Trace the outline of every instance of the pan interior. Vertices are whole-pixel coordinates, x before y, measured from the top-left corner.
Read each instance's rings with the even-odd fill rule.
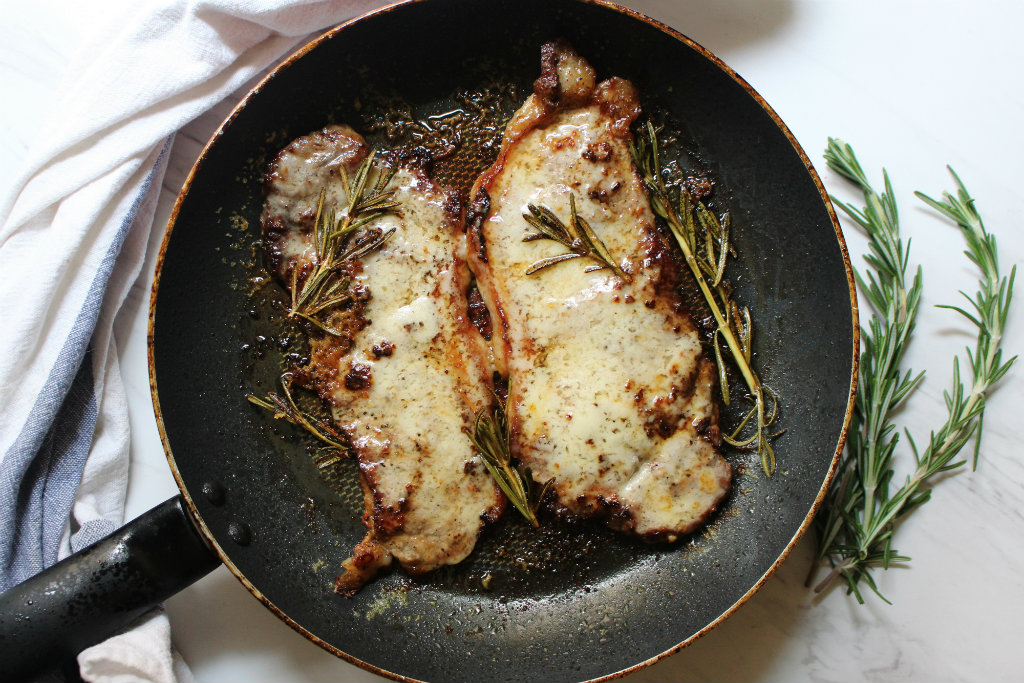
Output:
[[[712,623],[753,588],[799,533],[827,478],[846,423],[854,349],[849,283],[837,228],[801,155],[769,114],[745,88],[699,50],[658,28],[603,6],[574,2],[525,1],[514,6],[468,0],[432,0],[387,10],[342,29],[266,81],[215,137],[186,189],[161,266],[154,322],[154,370],[163,422],[179,482],[219,546],[256,592],[316,641],[385,673],[427,680],[576,680],[602,677],[658,656]],[[647,102],[679,121],[683,156],[717,181],[716,202],[731,215],[739,259],[728,272],[739,300],[749,305],[759,331],[754,352],[762,359],[763,379],[781,396],[784,434],[775,441],[780,470],[768,479],[747,452],[725,454],[740,473],[720,514],[701,532],[675,545],[645,545],[590,524],[581,529],[550,523],[536,531],[512,515],[487,530],[470,560],[422,579],[411,579],[399,570],[382,576],[349,600],[330,590],[340,562],[364,533],[354,463],[319,467],[315,449],[299,431],[248,404],[246,395],[274,390],[282,365],[301,345],[278,325],[280,289],[257,274],[262,169],[277,150],[293,138],[332,123],[345,123],[384,142],[381,113],[396,101],[409,104],[411,119],[439,116],[465,105],[462,94],[513,84],[524,97],[537,73],[539,44],[560,35],[596,66],[599,77],[618,75],[634,80]],[[486,161],[486,151],[437,168],[445,180],[464,187]],[[739,406],[722,423],[733,424]]]

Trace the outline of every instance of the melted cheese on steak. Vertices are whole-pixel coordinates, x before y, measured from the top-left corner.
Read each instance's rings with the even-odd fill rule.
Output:
[[[647,195],[631,162],[629,125],[640,112],[635,88],[627,81],[614,78],[596,85],[591,67],[565,45],[547,44],[542,53],[543,72],[531,97],[510,121],[497,162],[475,185],[468,214],[471,263],[496,328],[492,344],[499,370],[510,378],[508,401],[513,453],[528,466],[539,483],[553,478],[559,506],[574,515],[603,517],[613,528],[654,540],[673,540],[702,523],[728,490],[732,469],[717,452],[718,433],[714,366],[703,356],[698,335],[679,294],[679,269],[649,207]],[[527,275],[530,264],[567,251],[553,240],[522,241],[532,229],[522,217],[529,204],[548,207],[568,225],[572,195],[579,215],[589,222],[623,272],[621,277],[609,269],[585,272],[598,263],[588,258],[571,259]]]
[[[335,421],[348,437],[359,464],[364,492],[367,535],[344,564],[346,572],[337,581],[338,592],[351,594],[394,556],[409,573],[421,573],[461,561],[471,552],[484,522],[500,515],[505,502],[465,434],[479,410],[491,404],[491,371],[486,344],[468,319],[466,295],[470,279],[459,224],[447,196],[418,169],[401,166],[389,186],[397,188],[398,214],[381,217],[371,227],[396,231],[381,248],[364,257],[350,272],[357,301],[350,309],[336,313],[330,324],[350,331],[345,337],[311,334],[311,360],[305,381],[330,403]],[[338,169],[343,164],[350,174],[367,153],[365,142],[348,127],[333,126],[295,141],[279,154],[268,172],[263,220],[266,247],[277,276],[290,283],[292,269],[307,267],[313,253],[311,231],[320,188],[327,187],[326,206],[344,207],[347,202]]]

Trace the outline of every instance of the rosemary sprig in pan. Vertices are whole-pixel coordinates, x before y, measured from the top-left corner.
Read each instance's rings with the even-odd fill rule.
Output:
[[[669,226],[717,324],[713,342],[723,399],[727,406],[730,400],[729,384],[721,349],[721,341],[725,345],[744,380],[754,405],[731,433],[723,434],[723,440],[734,447],[756,450],[764,471],[769,477],[777,467],[775,453],[770,441],[775,435],[768,431],[777,416],[778,401],[772,391],[763,384],[753,366],[752,355],[753,328],[748,308],[737,305],[723,279],[727,256],[730,251],[728,217],[721,221],[699,201],[691,197],[684,189],[666,187],[659,161],[656,131],[649,121],[631,145],[632,156],[648,190],[652,210]]]
[[[570,194],[570,221],[567,226],[548,207],[529,204],[528,211],[523,213],[523,217],[537,232],[525,234],[523,238],[524,242],[545,239],[557,242],[568,250],[564,253],[541,259],[534,263],[526,270],[526,274],[530,275],[561,262],[577,258],[589,258],[595,260],[598,264],[587,266],[584,272],[609,269],[619,276],[623,274],[616,265],[607,248],[587,221],[578,215],[574,195]]]
[[[931,489],[926,487],[937,475],[965,465],[965,460],[953,460],[973,436],[976,440],[974,459],[976,465],[987,392],[1009,369],[1016,358],[1003,362],[1000,346],[1012,295],[1015,267],[1008,278],[1000,276],[995,239],[985,229],[972,199],[956,174],[957,195],[946,193],[940,202],[919,193],[921,199],[958,225],[969,247],[965,253],[981,270],[979,289],[966,307],[944,306],[962,314],[978,330],[975,346],[966,350],[971,372],[970,387],[964,384],[958,357],[953,359],[953,388],[945,393],[947,420],[929,436],[927,447],[920,451],[909,432],[905,432],[915,459],[915,467],[898,489],[890,487],[894,477],[893,457],[900,438],[892,414],[920,383],[924,374],[902,370],[901,361],[913,328],[921,297],[922,279],[920,267],[908,283],[908,250],[900,237],[897,207],[888,175],[883,172],[885,192],[879,193],[871,186],[850,145],[830,138],[825,157],[829,167],[855,184],[862,192],[867,206],[860,210],[836,200],[837,204],[869,237],[868,269],[857,280],[876,313],[862,334],[864,345],[860,364],[861,380],[838,482],[830,489],[818,519],[819,563],[828,560],[833,570],[814,589],[820,592],[842,578],[848,589],[862,604],[861,582],[882,599],[871,571],[910,561],[891,546],[895,524],[930,498]]]
[[[332,457],[318,459],[318,467],[324,467],[337,461],[348,450],[344,444],[345,439],[330,422],[304,412],[297,405],[291,393],[291,386],[293,377],[291,373],[284,373],[280,379],[283,397],[273,392],[268,392],[266,400],[251,394],[246,397],[252,403],[273,412],[276,420],[282,418],[304,429],[328,446],[333,452]]]
[[[502,401],[497,399],[493,410],[482,409],[477,415],[473,428],[469,433],[470,439],[480,454],[485,466],[507,498],[534,527],[540,526],[536,515],[537,509],[555,479],[550,479],[539,487],[534,481],[529,468],[520,468],[513,465],[510,453],[510,441],[509,424]]]
[[[342,166],[341,176],[348,204],[340,218],[333,209],[325,209],[326,192],[322,190],[318,200],[314,231],[314,264],[309,276],[299,283],[299,268],[293,268],[291,282],[291,305],[288,316],[303,318],[329,334],[341,336],[341,332],[332,328],[318,316],[347,300],[350,282],[342,270],[344,265],[377,249],[389,239],[395,230],[370,229],[357,236],[357,231],[382,216],[395,210],[400,204],[394,199],[395,189],[385,189],[396,172],[394,165],[379,171],[375,182],[370,183],[375,153],[371,152],[358,168],[354,178],[350,180]]]

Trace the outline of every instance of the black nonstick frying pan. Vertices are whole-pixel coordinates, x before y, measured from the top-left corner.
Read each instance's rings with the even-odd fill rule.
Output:
[[[601,679],[647,664],[682,647],[726,617],[760,586],[806,529],[829,482],[845,439],[856,383],[858,332],[852,274],[836,216],[807,157],[777,116],[741,78],[697,44],[650,19],[603,3],[572,0],[426,0],[395,5],[339,27],[303,48],[253,90],[212,138],[181,193],[162,249],[151,312],[151,385],[162,436],[181,494],[102,542],[0,597],[0,651],[8,679],[24,678],[92,643],[223,562],[255,596],[303,635],[360,666],[396,679],[490,681]],[[254,281],[262,167],[286,141],[335,121],[365,129],[374,105],[402,102],[420,119],[458,108],[458,92],[494,81],[517,83],[524,97],[539,69],[539,46],[554,37],[564,37],[595,66],[599,77],[618,75],[635,81],[649,110],[678,126],[681,158],[714,180],[716,208],[730,212],[738,258],[727,272],[739,300],[750,307],[758,330],[754,347],[763,378],[781,400],[778,471],[767,478],[751,453],[726,452],[738,474],[730,497],[704,530],[674,545],[646,545],[592,525],[569,527],[550,521],[538,532],[509,517],[486,531],[472,557],[461,565],[413,580],[398,570],[380,576],[350,600],[331,592],[339,563],[364,533],[354,468],[345,463],[322,467],[303,434],[248,403],[245,395],[272,390],[282,361],[299,347],[273,324],[274,285]],[[737,420],[736,403],[722,414],[726,426]]]

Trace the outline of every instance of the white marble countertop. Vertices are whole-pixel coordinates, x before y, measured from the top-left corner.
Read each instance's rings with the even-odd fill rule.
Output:
[[[974,194],[988,228],[998,236],[1004,271],[1024,256],[1020,195],[1024,93],[1020,71],[1024,64],[1024,5],[1018,2],[874,0],[855,2],[796,0],[631,0],[626,4],[663,21],[707,47],[740,73],[777,111],[816,164],[828,189],[846,199],[858,199],[820,160],[828,135],[852,142],[873,177],[886,164],[901,204],[904,234],[913,240],[911,260],[925,267],[924,305],[907,359],[911,368],[928,370],[928,379],[899,418],[921,440],[944,419],[943,393],[951,376],[951,357],[972,341],[962,321],[934,305],[956,302],[958,289],[974,291],[976,275],[964,257],[959,234],[912,198],[915,188],[934,195],[952,186],[945,164],[954,166]],[[623,680],[850,681],[1019,680],[1024,582],[1018,567],[1024,562],[1024,465],[1014,427],[1024,397],[1019,368],[1000,384],[989,405],[981,464],[977,472],[962,471],[937,484],[931,502],[897,529],[895,546],[913,558],[912,566],[877,576],[891,607],[872,597],[861,607],[839,589],[816,599],[803,584],[814,547],[806,537],[759,593],[722,625],[683,651]],[[223,567],[167,602],[176,644],[200,681],[368,681],[381,679],[333,657],[297,635],[254,600]],[[97,24],[97,5],[66,0],[4,1],[0,5],[0,182],[8,182],[49,111],[53,90],[81,35]],[[177,492],[167,467],[152,414],[147,379],[145,319],[155,251],[160,235],[151,239],[151,257],[117,326],[122,366],[132,405],[133,452],[127,516],[133,517]],[[156,223],[163,226],[184,176],[229,103],[177,136]],[[1020,352],[1024,320],[1019,303],[1013,310],[1005,348],[1010,355]],[[844,223],[854,265],[861,265],[865,241],[848,222]],[[104,3],[105,16],[128,5],[127,0]]]

